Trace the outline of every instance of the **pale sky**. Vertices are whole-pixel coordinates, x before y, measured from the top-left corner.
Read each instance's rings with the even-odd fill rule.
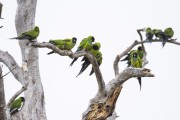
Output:
[[[38,38],[39,42],[49,41],[51,39],[61,39],[75,36],[78,39],[77,44],[73,50],[75,51],[80,41],[85,37],[92,35],[95,37],[96,41],[101,43],[101,50],[103,54],[103,61],[100,68],[106,83],[107,83],[114,78],[113,63],[115,57],[129,46],[135,39],[140,40],[136,30],[140,28],[149,27],[163,29],[171,27],[175,30],[174,38],[177,38],[180,43],[180,29],[179,25],[180,17],[179,10],[180,12],[180,0],[120,0],[58,0],[39,0],[37,4],[35,24],[40,27],[40,34]],[[151,44],[144,44],[148,53],[147,58],[149,62],[145,67],[150,69],[155,74],[155,78],[142,78],[142,89],[140,92],[137,78],[132,78],[123,85],[123,89],[118,99],[116,106],[116,111],[119,117],[117,120],[180,120],[180,79],[179,74],[180,62],[179,50],[180,52],[180,46],[167,43],[163,49],[160,43],[153,43]],[[91,66],[77,78],[76,77],[81,67],[80,58],[71,68],[69,65],[72,60],[68,57],[64,57],[54,54],[49,56],[45,54],[51,50],[43,48],[39,49],[40,69],[41,77],[45,94],[46,110],[48,120],[56,120],[60,119],[67,120],[80,120],[82,117],[82,113],[88,108],[89,100],[95,96],[97,92],[97,83],[94,75],[89,76]],[[17,4],[15,0],[0,0],[4,4],[2,16],[6,19],[0,21],[0,26],[3,25],[4,27],[0,29],[1,33],[0,40],[1,40],[0,49],[4,51],[8,51],[17,61],[21,66],[21,53],[19,48],[18,41],[10,41],[7,39],[16,36],[15,23],[15,16]],[[10,73],[5,79],[6,101],[10,99],[15,92],[19,90],[21,86]],[[126,65],[123,61],[119,65],[121,70],[125,69]],[[9,71],[3,64],[3,74]]]

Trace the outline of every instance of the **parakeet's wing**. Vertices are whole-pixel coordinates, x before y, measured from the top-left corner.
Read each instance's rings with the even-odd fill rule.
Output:
[[[51,40],[48,42],[54,45],[62,45],[66,42],[64,41],[59,39],[57,40]]]

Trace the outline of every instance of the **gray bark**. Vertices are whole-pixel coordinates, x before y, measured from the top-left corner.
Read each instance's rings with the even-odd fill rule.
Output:
[[[26,45],[28,41],[29,40],[24,40],[26,41],[19,41],[20,48],[21,48],[23,68],[23,74],[24,80],[20,82],[22,85],[27,84],[27,89],[24,93],[25,100],[25,104],[22,109],[21,111],[16,114],[15,113],[12,117],[13,120],[46,120],[46,115],[44,101],[44,93],[39,71],[39,63],[38,48],[30,47]],[[36,8],[37,0],[17,0],[18,7],[17,7],[15,23],[18,36],[19,35],[23,33],[23,32],[33,28],[34,27],[35,17]]]
[[[2,75],[2,69],[0,65],[0,120],[7,120],[6,115],[5,108],[6,104],[5,99],[5,94],[4,91],[5,93],[4,88],[4,83]]]

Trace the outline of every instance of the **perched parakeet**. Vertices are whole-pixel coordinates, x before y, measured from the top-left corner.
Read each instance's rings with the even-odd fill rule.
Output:
[[[149,26],[146,30],[146,40],[150,42],[153,40],[153,36],[154,36],[153,32]]]
[[[164,31],[162,43],[163,48],[164,46],[169,39],[173,37],[174,33],[175,32],[171,29],[173,28],[168,27],[170,28],[166,28]]]
[[[92,44],[95,40],[96,39],[92,36],[88,36],[88,37],[83,39],[80,43],[76,51],[77,52],[81,51],[83,49],[90,50],[92,48]],[[71,67],[74,63],[78,58],[74,58],[70,65]]]
[[[133,50],[129,52],[125,58],[120,61],[127,61],[128,66],[126,67],[130,67],[131,65],[131,56],[130,56],[133,52],[137,52],[140,58],[143,59],[143,56],[144,54],[142,46],[140,46],[136,49],[138,50]]]
[[[103,60],[102,53],[99,51],[98,51],[95,57],[97,61],[99,66],[102,64],[102,58]],[[89,75],[91,76],[94,72],[93,68],[93,66]]]
[[[142,60],[139,56],[137,51],[133,51],[132,53],[131,51],[130,57],[131,55],[131,59],[130,62],[131,60],[131,65],[136,68],[142,68]],[[141,77],[138,77],[139,84],[140,86],[140,90],[141,88]]]
[[[25,101],[25,98],[23,97],[19,97],[19,98],[11,102],[13,103],[10,103],[10,113],[11,115],[19,111],[20,107],[21,108]]]
[[[76,44],[77,38],[75,37],[71,38],[70,39],[68,38],[65,39],[51,40],[48,42],[54,45],[60,49],[63,50],[71,50]],[[54,51],[52,51],[48,53],[48,55],[54,53]]]
[[[12,38],[10,39],[16,39],[20,40],[27,39],[31,41],[33,41],[35,39],[39,36],[39,33],[40,31],[38,26],[36,26],[36,28],[35,26],[33,30],[30,30],[21,34],[20,36]]]
[[[97,58],[100,59],[99,56],[101,55],[98,55],[102,52],[99,51],[101,46],[102,45],[98,42],[94,43],[92,46],[92,48],[90,52],[96,59],[98,63],[98,61],[101,62],[103,61],[101,60],[102,61],[98,60],[97,59]],[[79,73],[76,77],[80,75],[90,64],[90,60],[89,62],[88,58],[84,57],[82,58],[84,59],[80,60],[85,62],[82,64],[82,67]],[[99,63],[97,64],[102,64],[100,63]],[[101,56],[102,58],[102,53]]]
[[[153,29],[153,33],[155,36],[155,37],[160,39],[161,41],[162,39],[163,31],[159,29]]]

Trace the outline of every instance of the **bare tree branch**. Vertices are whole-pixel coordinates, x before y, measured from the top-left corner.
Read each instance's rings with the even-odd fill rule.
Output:
[[[144,41],[139,41],[135,40],[129,47],[120,54],[117,55],[114,61],[113,66],[115,74],[115,77],[118,73],[119,75],[119,69],[118,64],[121,58],[125,55],[135,46],[139,44],[146,43],[148,43],[148,41],[142,40]],[[171,43],[176,45],[180,45],[180,42],[177,42],[176,39],[172,39],[170,40],[169,40],[166,42]],[[154,39],[151,43],[156,42],[162,42],[158,39]]]
[[[142,61],[143,59],[143,66],[142,64],[143,68],[147,63],[148,65],[148,61],[146,55],[147,57],[147,53],[143,42],[141,43],[142,45],[142,49],[144,53],[143,56]],[[140,37],[140,40],[143,41],[143,37],[142,36],[141,31],[145,31],[145,28],[141,29],[138,29],[137,31]]]
[[[21,83],[22,83],[23,79],[23,73],[22,68],[19,67],[19,66],[12,56],[7,52],[1,51],[0,49],[0,62],[4,63],[9,69],[17,80]],[[15,69],[15,70],[12,69],[16,68]]]
[[[68,56],[72,58],[75,58],[83,56],[87,57],[91,63],[93,67],[96,77],[98,85],[98,88],[100,89],[98,89],[100,93],[104,91],[105,87],[105,85],[101,72],[99,68],[99,66],[96,60],[93,55],[86,51],[82,51],[74,53],[71,51],[61,50],[59,49],[55,46],[49,43],[40,43],[34,42],[36,43],[32,43],[32,46],[42,48],[48,48],[52,50],[56,53],[62,56]]]

